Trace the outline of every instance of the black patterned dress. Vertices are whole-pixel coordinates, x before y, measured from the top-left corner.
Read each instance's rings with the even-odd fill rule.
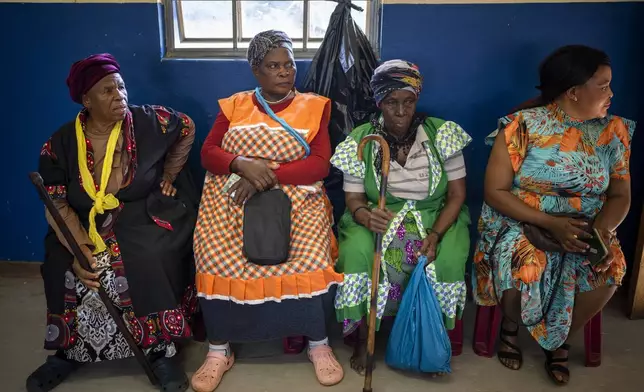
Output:
[[[101,284],[119,310],[138,344],[147,352],[165,352],[166,357],[175,354],[174,340],[191,336],[190,318],[196,307],[194,285],[194,263],[192,255],[192,237],[199,198],[188,171],[183,169],[173,184],[178,190],[176,197],[163,196],[160,188],[167,154],[189,129],[195,131],[188,116],[162,107],[131,106],[122,126],[122,140],[113,161],[125,162],[119,167],[113,166],[113,170],[121,170],[123,181],[115,195],[120,202],[119,207],[96,216],[96,225],[108,249],[95,256]],[[59,239],[51,225],[45,239],[45,259],[41,269],[47,303],[47,326],[44,349],[63,350],[67,358],[81,363],[126,358],[133,354],[99,296],[77,280],[72,270],[73,256]],[[55,200],[65,200],[86,231],[92,201],[83,189],[79,174],[76,136],[74,122],[70,122],[57,131],[43,147],[41,152],[39,170],[50,196]],[[86,136],[88,168],[94,177],[94,149],[90,140]],[[87,114],[81,111],[79,118],[84,127]]]

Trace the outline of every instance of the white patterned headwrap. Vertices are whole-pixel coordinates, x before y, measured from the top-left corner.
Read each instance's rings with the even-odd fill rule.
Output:
[[[270,50],[282,47],[287,49],[293,54],[293,47],[291,39],[289,38],[287,34],[281,31],[273,30],[269,30],[267,31],[261,32],[254,36],[249,45],[247,53],[247,57],[249,64],[253,67],[259,66],[264,58]]]

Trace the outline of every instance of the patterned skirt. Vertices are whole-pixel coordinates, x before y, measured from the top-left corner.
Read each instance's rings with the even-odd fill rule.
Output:
[[[65,283],[65,312],[61,315],[48,312],[48,324],[45,339],[45,349],[62,349],[68,359],[80,362],[94,362],[127,358],[134,355],[123,335],[117,328],[115,323],[97,292],[90,290],[78,280],[72,271],[68,270],[64,275]],[[196,309],[196,293],[193,285],[186,289],[179,308],[136,317],[129,295],[129,287],[115,239],[112,235],[104,238],[109,249],[95,257],[100,283],[119,312],[139,346],[147,353],[165,351],[167,356],[174,356],[175,350],[172,340],[190,337],[191,333],[189,322]]]
[[[378,320],[396,315],[406,287],[417,262],[417,253],[422,246],[422,237],[410,212],[398,228],[395,237],[385,252],[382,262],[382,267],[386,271],[381,276],[379,288],[379,303],[385,302],[384,310],[378,316]],[[345,277],[345,283],[337,292],[335,303],[338,320],[343,322],[343,329],[345,336],[354,332],[368,313],[371,282],[368,276],[371,272],[372,260],[362,260],[357,257],[345,259],[353,265],[338,265],[341,271],[347,271]],[[433,263],[426,268],[426,274],[435,292],[444,315],[444,323],[448,329],[453,329],[455,323],[462,315],[466,300],[466,287],[464,281],[453,283],[443,283],[438,281],[436,267]],[[344,237],[341,229],[340,242],[341,256],[346,248],[366,246],[351,241],[351,236]],[[367,246],[373,247],[373,236],[365,227],[352,225],[353,230],[358,230],[362,235],[362,239],[371,239]],[[345,215],[343,223],[352,217]],[[360,236],[354,236],[353,241],[359,240]]]
[[[323,339],[326,335],[325,299],[331,304],[332,287],[342,282],[342,276],[333,270],[335,241],[331,228],[331,208],[320,184],[308,187],[280,186],[292,202],[289,256],[284,263],[266,266],[255,264],[247,259],[243,251],[243,208],[235,204],[225,191],[231,183],[238,180],[235,176],[216,176],[207,173],[194,239],[194,246],[197,270],[197,287],[209,341],[248,342],[277,339],[290,336],[307,336],[314,340]]]
[[[479,227],[481,234],[474,254],[473,275],[474,296],[478,305],[493,306],[498,304],[505,290],[516,289],[521,292],[521,317],[524,324],[529,325],[528,330],[540,346],[548,350],[556,350],[567,340],[571,325],[576,293],[587,292],[606,285],[620,285],[626,270],[625,258],[616,238],[611,244],[614,260],[609,269],[601,273],[595,272],[586,262],[586,257],[574,254],[562,254],[542,251],[534,247],[526,238],[519,223],[502,216],[485,204],[482,211]]]
[[[69,348],[64,350],[66,357],[71,360],[78,362],[95,362],[128,358],[134,355],[122,333],[117,329],[116,324],[97,292],[90,290],[75,277],[71,271],[66,274],[66,283],[69,287],[70,295],[75,295],[76,305],[75,339]],[[118,279],[111,265],[104,267],[100,274],[99,281],[117,309],[122,315],[130,331],[140,343],[145,354],[165,352],[166,357],[172,357],[176,352],[174,344],[166,331],[171,331],[177,337],[190,337],[190,329],[187,324],[196,307],[196,293],[193,286],[187,289],[181,305],[181,309],[162,312],[157,314],[149,315],[141,320],[134,320],[128,311],[127,307],[123,306],[119,298],[119,293],[124,290],[122,279]]]

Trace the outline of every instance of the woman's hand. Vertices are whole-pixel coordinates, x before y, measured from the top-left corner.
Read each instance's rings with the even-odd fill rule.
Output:
[[[95,272],[90,272],[84,269],[80,264],[77,258],[74,257],[74,260],[72,266],[73,271],[77,278],[88,288],[93,291],[97,291],[100,286],[98,279],[99,274]],[[95,260],[91,251],[86,245],[80,245],[81,250],[89,262],[92,269],[95,269],[96,265]]]
[[[245,178],[241,178],[229,188],[227,192],[230,197],[232,198],[234,203],[241,206],[257,192],[256,188]]]
[[[614,236],[613,232],[607,229],[596,228],[600,235],[602,240],[606,246],[608,253],[604,260],[603,260],[601,264],[597,265],[595,268],[596,271],[601,273],[607,271],[610,267],[614,259],[614,255],[612,251],[611,243]]]
[[[279,169],[279,164],[259,159],[250,159],[243,157],[238,157],[232,162],[231,166],[232,172],[238,174],[250,182],[250,184],[254,186],[257,191],[263,191],[271,188],[277,184],[277,177],[273,171]]]
[[[565,217],[552,217],[546,228],[564,248],[567,252],[578,253],[584,253],[588,250],[589,245],[579,239],[592,237],[591,236],[588,231],[588,223],[584,221]]]
[[[376,233],[384,234],[387,230],[391,221],[392,221],[395,215],[387,209],[382,210],[378,208],[372,209],[370,214],[367,228],[372,231]]]
[[[168,196],[174,197],[177,193],[177,189],[174,187],[172,183],[166,180],[163,180],[160,184],[161,189],[163,195]]]
[[[435,231],[431,231],[425,238],[421,247],[417,255],[419,257],[425,255],[427,259],[426,264],[427,265],[435,260],[436,256],[437,245],[440,241],[439,235]]]

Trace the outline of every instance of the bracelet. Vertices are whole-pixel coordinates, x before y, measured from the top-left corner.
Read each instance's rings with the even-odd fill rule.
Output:
[[[442,235],[438,232],[432,228],[428,229],[426,229],[426,233],[428,236],[432,234],[435,234],[438,238],[439,241],[442,240]]]
[[[368,206],[364,205],[357,208],[353,211],[351,215],[352,215],[353,220],[357,222],[356,215],[358,211],[362,209],[366,209],[366,210],[370,211],[370,208]]]

